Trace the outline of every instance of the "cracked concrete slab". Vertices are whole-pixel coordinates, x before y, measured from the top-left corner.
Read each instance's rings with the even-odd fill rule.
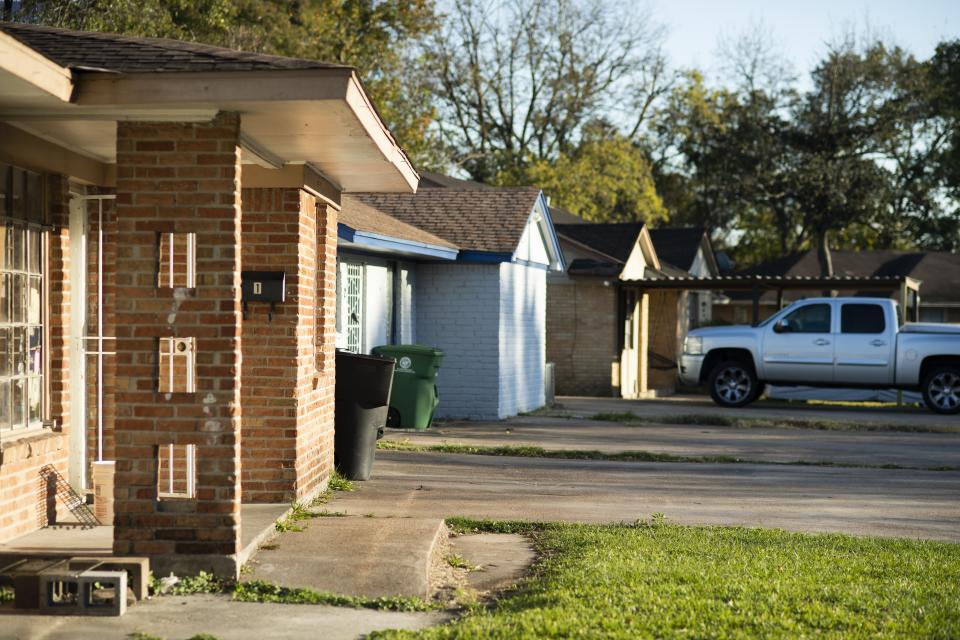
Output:
[[[403,596],[430,597],[429,576],[431,557],[439,536],[447,534],[442,518],[436,516],[423,518],[368,518],[360,514],[356,517],[320,517],[301,522],[304,531],[289,531],[281,533],[260,549],[249,564],[250,570],[243,578],[264,580],[288,587],[304,587],[332,593],[370,597]]]

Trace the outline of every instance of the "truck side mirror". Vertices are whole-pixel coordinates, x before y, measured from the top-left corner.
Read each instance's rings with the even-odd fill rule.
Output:
[[[786,319],[781,319],[776,322],[773,326],[773,331],[776,333],[787,333],[791,331],[789,323]]]

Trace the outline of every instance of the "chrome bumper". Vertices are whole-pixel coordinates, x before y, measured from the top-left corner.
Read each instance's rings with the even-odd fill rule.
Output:
[[[684,354],[680,357],[679,364],[679,377],[683,384],[691,386],[695,386],[700,384],[700,374],[704,358],[702,355],[694,355]]]

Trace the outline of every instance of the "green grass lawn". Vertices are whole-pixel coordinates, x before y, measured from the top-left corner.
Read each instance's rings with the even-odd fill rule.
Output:
[[[390,631],[376,636],[387,638],[645,638],[881,638],[960,638],[960,545],[936,542],[789,533],[778,530],[681,526],[656,522],[614,526],[477,523],[453,520],[454,527],[530,534],[541,555],[531,577],[490,607],[474,607],[453,623],[419,632]]]

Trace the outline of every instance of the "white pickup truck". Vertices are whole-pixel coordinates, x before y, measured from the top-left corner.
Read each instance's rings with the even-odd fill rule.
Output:
[[[756,326],[709,327],[694,330],[685,338],[679,366],[681,379],[688,385],[707,384],[713,401],[728,408],[745,406],[760,396],[766,384],[830,387],[921,390],[926,406],[937,413],[952,414],[960,412],[960,325],[921,323],[902,324],[898,303],[886,298],[839,297],[804,299],[784,308]]]

